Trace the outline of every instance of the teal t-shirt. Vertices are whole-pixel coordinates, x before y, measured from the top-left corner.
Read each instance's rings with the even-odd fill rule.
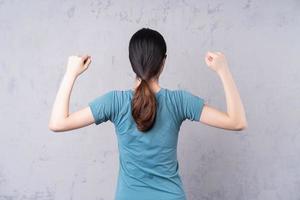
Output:
[[[183,89],[173,90],[162,88],[155,94],[158,102],[155,123],[152,128],[146,134],[139,131],[131,114],[131,102],[134,92],[133,90],[112,90],[94,99],[89,103],[96,125],[109,120],[114,124],[118,141],[119,157],[119,174],[115,196],[115,200],[186,200],[186,196],[179,172],[179,164],[177,158],[177,147],[178,135],[180,128],[182,122],[187,119],[191,121],[199,121],[204,104],[204,99],[195,95],[188,91]]]

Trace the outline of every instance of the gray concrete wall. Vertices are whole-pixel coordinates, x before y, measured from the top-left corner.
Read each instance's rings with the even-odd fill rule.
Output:
[[[189,121],[183,122],[178,145],[178,156],[180,163],[180,171],[189,200],[300,200],[300,108],[299,104],[300,90],[299,78],[300,26],[300,2],[296,0],[281,1],[277,0],[260,1],[256,0],[228,1],[207,0],[199,1],[104,1],[97,0],[83,1],[32,1],[0,0],[0,120],[1,124],[0,147],[0,200],[113,200],[118,172],[118,155],[117,142],[113,126],[110,122],[62,133],[54,133],[48,130],[48,122],[52,105],[66,66],[68,56],[86,53],[90,54],[93,60],[89,69],[76,80],[71,97],[70,111],[84,108],[91,99],[112,89],[127,89],[132,87],[134,75],[128,57],[128,45],[131,34],[143,27],[150,27],[162,33],[168,45],[166,66],[160,80],[161,87],[173,89],[184,88],[204,98],[208,103],[226,111],[226,103],[222,84],[218,76],[206,66],[203,59],[206,51],[221,51],[225,53],[245,107],[249,126],[247,130],[240,132],[228,131]]]

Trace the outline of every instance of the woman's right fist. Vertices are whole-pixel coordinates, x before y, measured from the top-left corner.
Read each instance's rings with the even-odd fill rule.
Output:
[[[72,74],[76,76],[76,77],[86,70],[91,62],[91,56],[87,55],[82,56],[78,55],[78,56],[73,55],[68,57],[67,72]]]
[[[213,70],[217,72],[221,72],[219,71],[222,70],[228,67],[228,64],[224,54],[220,52],[212,52],[208,51],[205,56],[205,61],[208,66]]]

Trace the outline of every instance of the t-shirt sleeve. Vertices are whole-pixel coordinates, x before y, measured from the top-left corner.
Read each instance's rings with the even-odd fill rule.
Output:
[[[183,119],[182,118],[183,121],[187,119],[188,119],[191,121],[200,121],[200,119],[205,102],[205,100],[199,96],[195,95],[190,92],[186,90],[180,90],[180,95],[181,105],[179,110],[181,115]]]
[[[113,122],[116,114],[115,111],[115,104],[114,106],[115,100],[115,91],[111,90],[113,91],[106,92],[106,93],[102,95],[97,97],[88,103],[95,121],[95,124],[98,125],[103,122],[105,122],[109,120]]]

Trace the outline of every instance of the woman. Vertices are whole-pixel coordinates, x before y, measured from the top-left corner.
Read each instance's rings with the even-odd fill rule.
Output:
[[[219,52],[207,52],[205,59],[206,64],[220,76],[225,90],[227,106],[227,112],[223,112],[205,103],[203,98],[195,95],[186,90],[170,90],[159,85],[159,77],[163,69],[166,58],[166,44],[162,35],[156,31],[148,28],[142,28],[133,35],[129,44],[129,58],[132,68],[136,75],[136,83],[134,89],[124,90],[112,90],[95,98],[84,109],[69,114],[69,99],[72,87],[76,78],[87,69],[91,61],[91,56],[70,56],[68,61],[67,70],[61,84],[55,100],[51,117],[49,123],[49,128],[53,131],[58,132],[76,129],[95,123],[97,125],[108,120],[114,123],[118,141],[120,159],[118,183],[115,196],[115,200],[185,200],[186,196],[179,173],[179,166],[176,153],[178,134],[181,125],[184,120],[198,121],[211,126],[231,130],[243,130],[247,125],[244,109],[241,100],[224,55]]]

